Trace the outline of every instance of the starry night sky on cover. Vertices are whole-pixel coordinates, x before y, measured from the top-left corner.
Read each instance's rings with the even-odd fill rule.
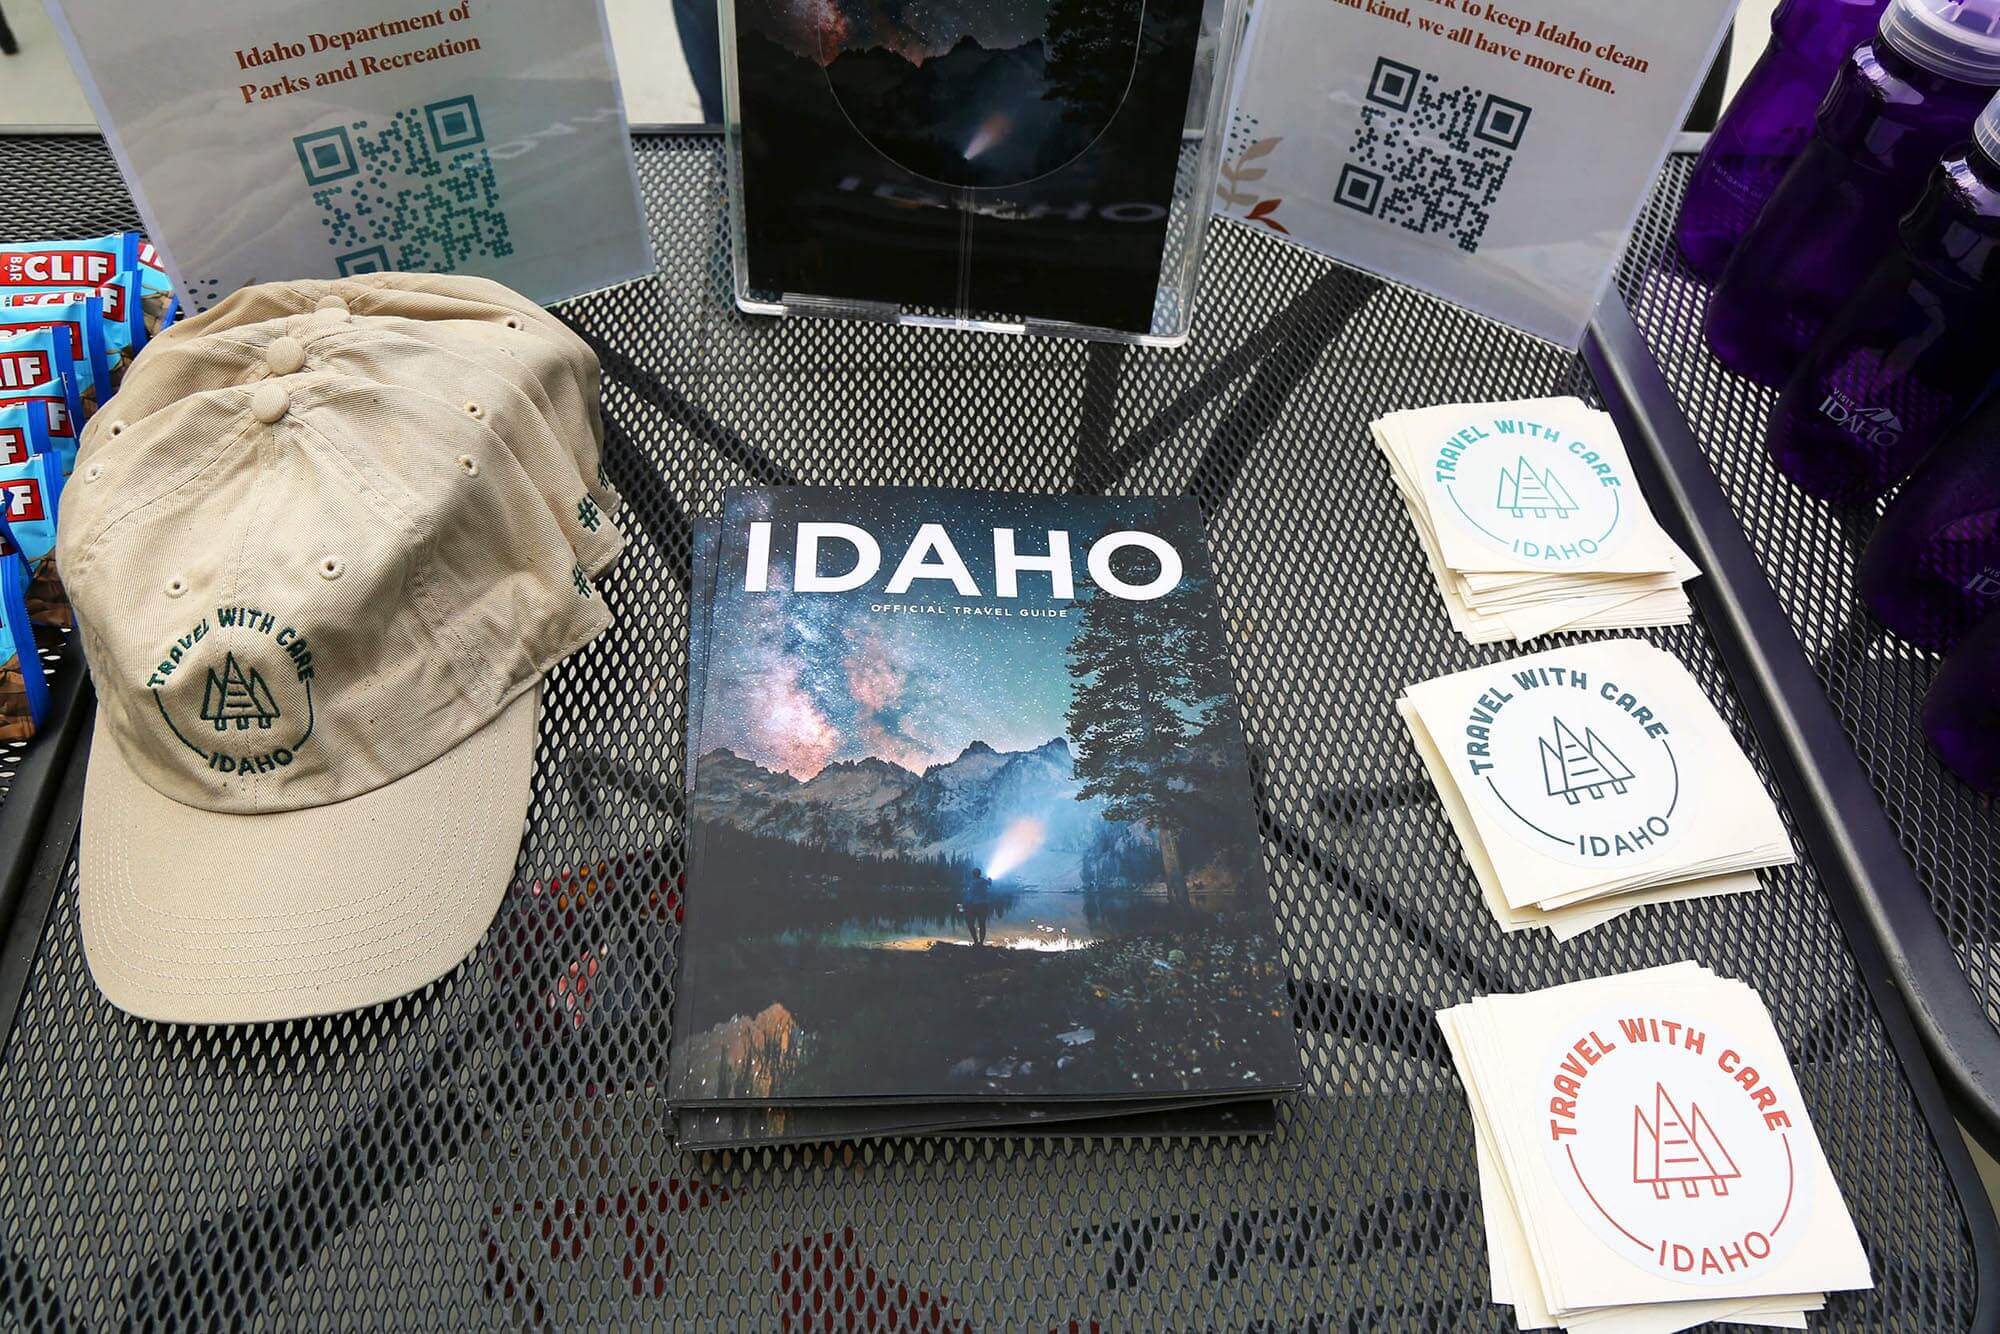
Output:
[[[767,768],[809,778],[830,762],[875,756],[917,771],[955,758],[975,739],[1002,751],[1031,749],[1063,734],[1072,685],[1064,652],[1077,627],[1076,610],[1092,589],[1084,558],[1103,533],[1134,528],[1161,536],[1180,550],[1188,580],[1207,578],[1198,510],[1186,499],[1042,497],[975,492],[884,490],[778,490],[732,493],[724,521],[703,729],[704,750],[724,747]],[[873,532],[882,548],[882,568],[866,588],[843,594],[790,593],[795,525],[800,520],[852,523]],[[1019,554],[1044,554],[1052,528],[1069,531],[1077,601],[1055,600],[1047,574],[1022,572],[1018,599],[993,598],[993,537],[993,527],[1014,527]],[[942,523],[980,589],[981,598],[962,598],[949,581],[920,579],[901,597],[882,591],[923,523]],[[743,590],[750,522],[773,521],[769,593]],[[851,568],[852,547],[833,541],[822,548],[821,572],[830,575]],[[937,606],[944,614],[876,611],[883,604]],[[1004,608],[1011,616],[961,616],[958,607]],[[1067,618],[1024,617],[1025,610],[1064,610]]]
[[[777,21],[774,32],[793,52],[825,63],[841,51],[876,47],[895,51],[915,63],[947,52],[967,35],[989,50],[1011,49],[1043,35],[1051,0],[771,0]]]

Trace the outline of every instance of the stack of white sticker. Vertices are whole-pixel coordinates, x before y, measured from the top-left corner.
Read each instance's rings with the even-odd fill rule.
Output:
[[[1624,446],[1610,418],[1572,397],[1479,405],[1445,406],[1392,413],[1371,426],[1420,535],[1454,627],[1474,642],[1526,641],[1561,630],[1618,629],[1686,623],[1691,615],[1682,585],[1699,570],[1657,524],[1633,476]]]
[[[1547,926],[1564,940],[1642,904],[1754,890],[1759,884],[1753,868],[1791,863],[1796,855],[1770,795],[1698,684],[1673,656],[1635,639],[1616,639],[1550,650],[1411,686],[1397,702],[1489,905],[1505,930]]]
[[[1523,994],[1488,997],[1438,1014],[1472,1112],[1494,1301],[1512,1305],[1522,1330],[1555,1326],[1595,1334],[1667,1334],[1709,1321],[1802,1329],[1827,1292],[1873,1286],[1868,1262],[1808,1116],[1781,1042],[1757,992],[1690,962]]]

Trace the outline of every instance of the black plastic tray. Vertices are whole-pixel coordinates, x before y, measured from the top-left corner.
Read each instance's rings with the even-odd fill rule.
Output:
[[[80,731],[77,698],[85,689],[82,652],[67,631],[38,628],[37,640],[53,694],[50,722],[29,742],[0,742],[0,929],[13,915],[50,815],[68,753]],[[100,150],[82,158],[62,147],[61,140],[52,141],[50,165],[73,165],[73,177],[85,195],[98,200],[96,208],[86,204],[74,212],[79,229],[93,227],[96,235],[136,225],[133,210],[109,156]],[[0,190],[0,236],[9,239],[39,234],[57,214],[46,194],[30,189]],[[27,140],[1,140],[8,147],[3,177],[9,183],[33,179]],[[14,998],[7,990],[7,974],[0,969],[0,1015],[11,1010]]]
[[[1832,820],[1820,850],[1823,866],[1839,862],[1857,886],[1872,929],[1887,943],[1887,963],[1918,1018],[1960,1117],[1990,1152],[2000,1153],[2000,824],[1993,803],[1956,780],[1929,754],[1919,731],[1919,709],[1936,665],[1935,656],[1901,642],[1873,622],[1854,594],[1854,565],[1880,511],[1877,505],[1835,510],[1791,488],[1770,462],[1763,443],[1772,393],[1728,373],[1706,352],[1699,332],[1707,292],[1678,259],[1669,234],[1693,158],[1672,158],[1628,254],[1620,285],[1632,316],[1633,361],[1652,363],[1649,417],[1680,451],[1680,471],[1692,475],[1709,468],[1720,484],[1693,502],[1706,507],[1711,530],[1730,533],[1746,596],[1735,610],[1765,693],[1783,706],[1779,724],[1806,784]]]
[[[1722,581],[1702,594],[1702,624],[1647,636],[1687,662],[1781,794],[1809,855],[1758,894],[1647,909],[1565,945],[1495,929],[1390,702],[1408,682],[1507,656],[1451,633],[1365,424],[1397,406],[1606,389],[1656,467],[1647,492],[1685,530],[1677,459],[1630,417],[1637,341],[1599,343],[1596,381],[1577,358],[1263,236],[1221,227],[1207,260],[1194,340],[1174,352],[738,316],[727,296],[722,172],[714,139],[639,141],[663,279],[578,301],[564,312],[605,359],[609,467],[627,497],[632,549],[601,586],[620,623],[550,680],[531,828],[502,918],[467,965],[419,995],[355,1015],[244,1030],[161,1027],[123,1018],[96,996],[81,958],[68,836],[81,764],[71,765],[1,959],[21,975],[20,1003],[0,1016],[0,1325],[37,1329],[271,1324],[312,1328],[719,1323],[794,1329],[1512,1329],[1489,1299],[1469,1119],[1432,1013],[1468,997],[1691,958],[1756,985],[1769,1003],[1875,1267],[1877,1290],[1834,1297],[1816,1328],[1988,1329],[1995,1324],[1995,1223],[1842,864],[1819,857],[1820,809],[1794,781],[1739,647]],[[725,484],[754,481],[1188,492],[1206,512],[1248,730],[1263,837],[1292,969],[1306,1086],[1267,1141],[936,1141],[687,1157],[673,1151],[660,1105],[678,898],[683,891],[679,803],[690,513],[713,513]],[[105,181],[97,142],[0,141],[0,193],[14,232],[81,232],[114,206],[14,203],[55,181]]]

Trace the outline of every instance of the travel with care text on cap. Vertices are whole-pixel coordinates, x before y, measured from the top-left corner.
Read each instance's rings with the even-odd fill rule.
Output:
[[[201,1024],[287,1020],[379,1004],[429,984],[455,967],[485,934],[510,881],[528,808],[543,675],[611,624],[593,581],[622,549],[617,496],[600,469],[599,365],[585,343],[536,306],[484,279],[374,273],[364,278],[249,288],[159,334],[131,366],[115,400],[85,427],[56,542],[99,701],[85,790],[80,859],[82,941],[92,975],[111,1002],[140,1018]]]

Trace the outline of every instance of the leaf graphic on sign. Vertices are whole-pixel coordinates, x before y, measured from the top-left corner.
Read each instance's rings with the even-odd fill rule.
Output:
[[[1271,216],[1283,202],[1279,197],[1258,202],[1245,216],[1245,221],[1255,222],[1265,226],[1280,234],[1290,235],[1289,230]]]
[[[1248,208],[1244,220],[1257,222],[1281,233],[1289,234],[1288,230],[1269,216],[1282,202],[1278,199],[1260,200],[1257,194],[1230,187],[1263,179],[1267,173],[1266,168],[1247,166],[1250,162],[1268,155],[1283,141],[1281,136],[1253,141],[1232,162],[1224,161],[1220,170],[1222,176],[1229,184],[1218,183],[1217,194],[1222,200],[1238,208]]]

